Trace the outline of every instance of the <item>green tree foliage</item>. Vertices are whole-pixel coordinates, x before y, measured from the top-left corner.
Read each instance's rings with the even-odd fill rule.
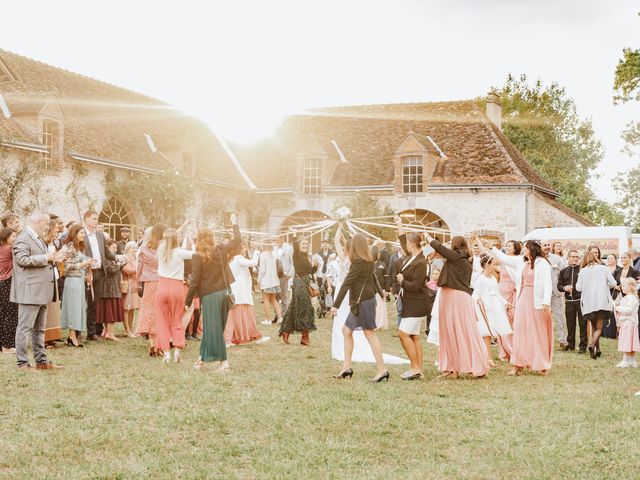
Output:
[[[0,210],[19,212],[26,214],[37,208],[45,208],[49,206],[46,201],[48,197],[42,189],[42,177],[41,173],[44,167],[44,162],[40,155],[33,155],[17,154],[9,158],[9,150],[5,147],[0,146],[0,169],[2,173],[0,177]]]
[[[142,213],[149,224],[160,223],[168,223],[173,226],[182,223],[189,208],[193,202],[195,186],[192,179],[174,172],[155,174],[132,172],[120,176],[110,169],[105,172],[104,186],[107,197],[115,197],[126,199]]]
[[[505,134],[544,179],[556,190],[560,193],[559,201],[597,223],[604,224],[616,223],[619,216],[613,207],[597,198],[589,186],[589,181],[596,178],[595,170],[603,158],[604,152],[602,144],[595,136],[591,121],[579,117],[575,102],[560,85],[554,82],[546,87],[539,79],[531,85],[525,74],[517,78],[509,75],[504,85],[494,90],[502,97],[503,115],[503,129]]]
[[[615,70],[613,103],[619,104],[633,101],[640,102],[640,49],[625,48]],[[636,231],[640,231],[640,172],[640,166],[637,166],[628,171],[619,173],[614,180],[614,185],[620,195],[620,199],[617,205],[623,211],[626,220]],[[625,142],[623,152],[631,157],[640,155],[640,121],[631,121],[622,133],[622,137]]]

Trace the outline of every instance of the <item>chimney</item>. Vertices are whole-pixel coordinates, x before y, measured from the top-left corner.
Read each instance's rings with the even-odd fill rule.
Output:
[[[487,94],[486,105],[486,115],[491,122],[502,132],[502,109],[500,97],[495,91],[491,91]]]

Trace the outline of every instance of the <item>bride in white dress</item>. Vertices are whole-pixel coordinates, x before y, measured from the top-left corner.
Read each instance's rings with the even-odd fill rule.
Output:
[[[350,311],[348,291],[333,321],[331,355],[334,360],[344,361],[344,338],[342,332],[342,328]],[[342,225],[339,225],[335,238],[335,248],[339,267],[336,276],[332,279],[333,287],[333,291],[337,293],[349,270],[350,263],[348,255],[344,250],[342,244]],[[354,330],[353,334],[354,346],[352,358],[352,362],[361,362],[376,363],[370,346],[364,335],[363,330]],[[383,353],[384,364],[409,364],[409,361],[400,357]],[[376,301],[386,309],[386,303],[376,294]],[[377,320],[376,324],[381,325],[382,322]]]

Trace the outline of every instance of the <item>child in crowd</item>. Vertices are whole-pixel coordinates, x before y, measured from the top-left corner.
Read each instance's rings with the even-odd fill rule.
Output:
[[[438,268],[434,268],[432,263],[432,269],[430,279],[426,284],[431,305],[430,311],[427,318],[427,342],[435,345],[439,350],[439,326],[438,324],[439,320],[438,316],[439,304],[438,288],[437,283],[441,270]],[[438,366],[437,353],[434,365]]]
[[[617,323],[619,327],[618,350],[624,354],[623,359],[617,366],[618,368],[639,367],[635,357],[635,353],[640,351],[640,342],[638,334],[638,307],[639,303],[637,289],[637,283],[635,279],[631,277],[627,277],[621,281],[621,288],[624,296],[620,302],[615,308],[617,316]]]

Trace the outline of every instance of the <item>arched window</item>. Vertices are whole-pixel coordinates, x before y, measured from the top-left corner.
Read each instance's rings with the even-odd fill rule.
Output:
[[[423,159],[421,155],[402,156],[402,189],[403,193],[418,193],[423,192]]]
[[[113,196],[104,204],[99,216],[99,222],[104,225],[104,231],[107,232],[112,239],[116,240],[120,240],[120,230],[125,226],[130,228],[131,232],[131,238],[135,238],[137,228],[134,216],[126,205]]]
[[[328,219],[329,216],[320,211],[312,210],[301,210],[291,214],[285,218],[280,227],[280,232],[294,231],[299,227],[300,229],[312,223]],[[312,235],[309,238],[311,246],[311,252],[317,252],[320,248],[321,236],[327,234],[327,230],[325,232]],[[293,236],[288,237],[289,242],[293,240]]]
[[[431,236],[443,243],[450,241],[451,237],[450,229],[447,223],[438,215],[428,210],[420,209],[412,209],[400,212],[399,216],[401,217],[405,225],[414,226],[427,230]]]

